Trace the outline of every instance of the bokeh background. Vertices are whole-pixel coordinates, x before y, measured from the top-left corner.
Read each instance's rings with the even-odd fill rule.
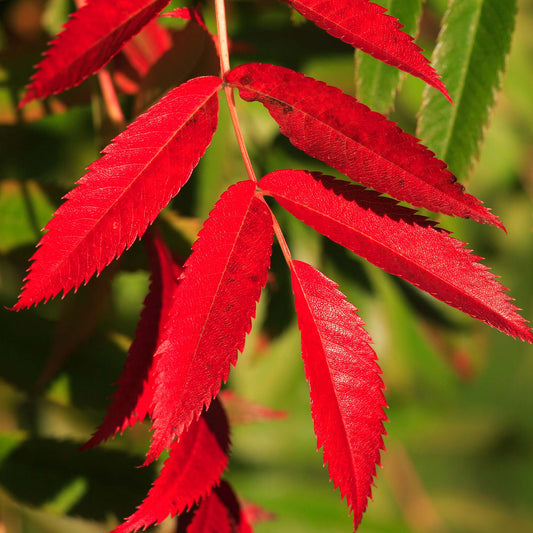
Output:
[[[14,304],[40,231],[74,183],[117,131],[106,117],[94,78],[63,96],[17,110],[16,104],[44,48],[73,8],[68,0],[0,0],[0,383],[0,533],[104,533],[132,512],[147,492],[159,466],[139,469],[150,438],[148,426],[136,427],[98,449],[87,452],[77,450],[99,424],[122,367],[148,285],[146,255],[139,242],[79,292],[17,314],[5,309]],[[533,348],[456,312],[339,248],[281,211],[278,216],[294,256],[310,262],[332,277],[360,312],[375,343],[387,388],[387,450],[360,533],[484,533],[533,531]],[[272,271],[245,350],[230,377],[229,386],[244,398],[287,412],[285,418],[233,425],[233,451],[227,476],[243,499],[260,505],[266,520],[256,525],[258,533],[350,532],[352,523],[316,448],[288,274],[278,247],[274,246]],[[441,217],[441,224],[475,249],[502,279],[528,319],[533,319],[533,95],[533,1],[522,0],[507,72],[481,155],[471,175],[458,178],[501,217],[508,233],[472,222]],[[236,61],[258,60],[288,66],[355,94],[353,50],[293,15],[279,2],[260,0],[231,2],[228,7]],[[190,182],[157,220],[158,226],[176,253],[184,257],[219,194],[230,184],[246,176],[223,102],[218,132]],[[329,169],[293,149],[261,106],[240,103],[239,109],[249,149],[258,175],[280,168]],[[139,97],[121,95],[128,116],[194,72],[217,68],[204,41],[192,49],[185,47],[160,66]],[[406,76],[392,116],[407,131],[414,132],[424,84]],[[426,1],[418,42],[431,54],[446,5],[444,0]],[[168,521],[153,531],[175,531],[175,522]],[[208,24],[212,24],[210,5],[205,6]]]

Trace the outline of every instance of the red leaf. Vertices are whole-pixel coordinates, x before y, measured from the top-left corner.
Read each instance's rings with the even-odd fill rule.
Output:
[[[282,419],[287,416],[286,411],[274,410],[260,404],[251,401],[237,394],[231,390],[227,389],[220,392],[219,397],[225,409],[232,426],[236,424],[242,424],[265,420]]]
[[[418,143],[416,138],[402,131],[397,125],[336,88],[282,67],[260,64],[245,64],[231,70],[226,79],[231,85],[238,88],[243,99],[247,101],[260,101],[280,126],[280,130],[298,148],[338,170],[356,181],[414,205],[450,215],[472,218],[480,222],[487,222],[503,227],[497,218],[474,197],[463,192],[463,188],[443,162],[435,158],[432,152]]]
[[[244,513],[242,512],[240,504],[231,487],[226,481],[222,481],[220,486],[216,487],[210,495],[203,499],[196,511],[188,516],[184,520],[180,516],[180,523],[179,532],[194,533],[252,533],[252,529],[248,522]],[[182,519],[186,527],[182,527]]]
[[[170,31],[159,24],[156,19],[148,24],[135,36],[126,44],[118,55],[114,59],[112,68],[113,80],[118,89],[129,94],[136,94],[139,90],[141,81],[153,66],[172,46],[172,35]]]
[[[263,522],[276,520],[276,515],[270,511],[267,510],[254,503],[250,502],[243,502],[241,506],[242,508],[242,513],[248,523],[252,525]]]
[[[179,18],[180,19],[193,21],[197,24],[201,26],[207,33],[211,34],[205,23],[202,12],[200,3],[195,6],[190,8],[186,7],[177,8],[171,11],[167,12],[163,15],[164,17]]]
[[[396,18],[385,14],[386,9],[375,3],[364,0],[343,0],[339,1],[323,0],[283,0],[297,10],[305,17],[313,22],[333,36],[388,64],[398,68],[420,78],[443,93],[448,100],[452,101],[443,83],[434,69],[421,52],[421,48],[414,43],[412,37],[401,30],[402,26]]]
[[[156,354],[156,387],[153,412],[153,440],[147,461],[155,459],[192,421],[219,391],[222,382],[227,379],[231,365],[236,363],[238,350],[242,351],[261,290],[265,283],[269,265],[273,232],[271,214],[265,202],[255,196],[255,182],[243,181],[231,186],[217,203],[193,247],[193,252],[184,266],[185,271],[176,295],[167,336]]]
[[[51,47],[45,54],[44,58],[39,64],[26,93],[19,105],[21,107],[35,98],[41,98],[61,92],[77,85],[101,68],[116,55],[129,39],[135,35],[147,24],[168,4],[169,0],[90,0],[83,7],[76,11],[65,25],[63,31],[51,42]]]
[[[78,186],[66,195],[67,200],[56,212],[45,228],[47,232],[42,238],[34,255],[25,286],[14,309],[19,310],[55,296],[62,290],[65,294],[72,288],[77,289],[82,282],[87,282],[94,273],[98,273],[142,235],[161,210],[186,182],[210,142],[217,125],[218,102],[216,95],[222,81],[214,76],[194,79],[172,91],[119,135],[104,151],[105,155],[91,165],[87,174],[78,181]]]
[[[125,522],[113,531],[116,533],[124,533],[138,530],[153,524],[158,524],[168,517],[183,512],[204,497],[210,498],[209,493],[218,482],[227,465],[229,448],[229,427],[222,405],[215,399],[208,410],[183,433],[180,439],[172,444],[169,455],[159,476],[154,483],[146,498],[134,514],[127,518]]]
[[[145,75],[153,64],[167,51],[172,47],[172,40],[170,32],[159,24],[156,19],[145,26],[140,33],[127,43],[121,51],[125,55],[132,66],[140,76]]]
[[[433,227],[434,223],[388,198],[379,196],[376,192],[345,182],[337,181],[329,176],[313,175],[305,171],[283,170],[266,175],[258,184],[261,188],[275,197],[281,205],[295,216],[321,233],[381,268],[408,281],[448,304],[510,335],[532,342],[533,334],[524,319],[516,313],[516,307],[510,302],[510,298],[486,266],[477,262],[479,258],[463,247],[463,243],[449,236],[447,232]]]
[[[124,370],[118,381],[118,386],[103,423],[82,449],[88,449],[95,446],[138,422],[142,422],[149,412],[153,397],[154,379],[152,367],[154,353],[164,334],[168,320],[168,315],[178,284],[178,278],[183,269],[173,261],[169,250],[159,237],[145,239],[148,249],[152,274],[149,292],[144,302],[144,306],[133,343],[130,347]]]
[[[330,478],[340,489],[342,497],[346,496],[347,504],[354,513],[354,527],[359,524],[371,493],[371,487],[380,459],[380,450],[384,449],[383,440],[385,416],[383,410],[386,404],[382,391],[384,387],[376,361],[377,357],[369,345],[371,340],[363,328],[363,323],[356,314],[356,310],[336,288],[336,284],[308,264],[294,260],[291,265],[292,281],[299,327],[302,338],[302,351],[306,375],[310,388],[312,414],[319,448],[323,447],[324,462],[328,462]]]
[[[189,8],[187,7],[177,8],[171,11],[167,12],[162,16],[166,17],[177,18],[191,21],[191,23],[198,25],[201,29],[205,31],[212,41],[220,58],[219,43],[218,37],[210,32],[206,24],[203,16],[201,4],[197,4],[193,7]]]

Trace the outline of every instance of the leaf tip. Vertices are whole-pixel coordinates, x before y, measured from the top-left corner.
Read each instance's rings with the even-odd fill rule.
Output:
[[[444,96],[450,103],[453,106],[455,106],[454,102],[449,93],[444,83],[440,80],[438,81],[441,81],[438,88],[440,91]]]
[[[27,104],[35,99],[35,97],[32,93],[31,89],[28,88],[24,94],[23,97],[18,104],[17,109],[20,110]]]

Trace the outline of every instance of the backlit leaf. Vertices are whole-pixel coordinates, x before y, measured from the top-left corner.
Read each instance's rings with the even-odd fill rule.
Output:
[[[116,390],[103,423],[88,442],[82,448],[86,449],[95,446],[138,422],[142,422],[150,411],[153,395],[154,380],[153,367],[153,356],[165,332],[168,321],[168,315],[178,284],[178,278],[182,270],[174,260],[161,238],[156,236],[145,240],[148,248],[152,274],[149,292],[144,302],[144,306],[134,339],[131,345],[124,369],[118,381]]]
[[[228,482],[222,481],[220,485],[214,489],[212,493],[203,500],[195,511],[186,517],[180,517],[180,527],[186,520],[186,528],[179,527],[178,532],[197,533],[252,533],[252,530],[236,496]]]
[[[172,35],[170,31],[159,24],[156,19],[148,24],[122,48],[121,52],[116,57],[113,63],[113,80],[119,89],[129,94],[135,94],[139,89],[139,85],[141,80],[149,70],[165,52],[169,50],[172,45]]]
[[[386,405],[382,390],[384,387],[376,360],[376,354],[369,345],[371,341],[353,307],[332,281],[308,264],[294,260],[291,265],[292,281],[299,327],[302,338],[302,351],[306,376],[310,386],[311,406],[318,446],[323,448],[324,462],[327,462],[331,480],[341,490],[341,497],[346,496],[348,506],[354,513],[354,528],[358,525],[366,508],[377,466],[380,461],[380,450],[384,448],[383,440],[385,415],[382,408]]]
[[[402,79],[402,73],[396,68],[366,54],[361,50],[356,50],[356,74],[355,78],[357,99],[362,103],[369,106],[373,110],[386,115],[390,112],[394,105],[395,96]],[[416,34],[422,9],[422,0],[381,0],[380,4],[387,9],[389,14],[397,18],[404,26],[405,31],[412,35]],[[450,106],[446,101],[445,105]]]
[[[216,77],[195,78],[172,91],[119,135],[104,151],[105,155],[91,165],[88,173],[77,182],[78,186],[66,195],[67,200],[57,211],[45,228],[47,231],[38,245],[20,298],[14,308],[18,310],[55,296],[62,290],[65,294],[73,288],[77,288],[94,274],[99,273],[145,232],[146,228],[186,182],[210,142],[216,128],[218,109],[217,91],[220,87],[220,79]]]
[[[533,334],[526,322],[517,312],[505,290],[486,266],[478,262],[479,258],[463,247],[463,243],[449,236],[446,231],[435,228],[432,222],[388,198],[380,196],[375,192],[346,182],[338,181],[329,176],[314,175],[305,171],[284,170],[274,172],[262,178],[259,184],[264,191],[272,194],[281,205],[295,216],[321,233],[388,272],[404,279],[450,305],[508,334],[532,342]]]
[[[20,104],[22,106],[34,99],[56,94],[77,85],[104,66],[125,44],[147,24],[168,4],[169,0],[90,0],[84,6],[74,13],[61,32],[52,43],[43,60],[39,63],[38,68]]]
[[[398,19],[385,13],[386,9],[378,4],[365,0],[283,0],[301,13],[305,17],[312,21],[332,35],[386,63],[417,76],[440,91],[450,100],[449,96],[444,85],[435,71],[421,52],[421,48],[414,43],[412,37],[401,30],[402,26]]]
[[[147,461],[153,460],[181,434],[218,393],[222,383],[227,379],[231,365],[236,363],[238,351],[242,351],[260,293],[265,283],[269,264],[273,234],[271,214],[265,202],[255,195],[255,182],[244,181],[231,186],[222,196],[211,213],[193,247],[193,252],[184,265],[185,271],[176,294],[175,303],[170,313],[171,320],[166,338],[156,353],[156,387],[153,412],[153,440]]]
[[[231,85],[239,89],[241,97],[247,101],[260,101],[280,126],[280,130],[298,148],[338,170],[356,181],[419,207],[446,214],[472,218],[480,222],[486,222],[502,227],[497,218],[474,197],[463,192],[464,189],[447,169],[445,163],[437,159],[412,136],[404,132],[395,124],[338,89],[283,67],[252,63],[241,65],[228,73],[227,80]]]
[[[155,481],[146,498],[134,514],[127,518],[125,522],[113,531],[116,533],[125,533],[145,528],[150,525],[160,523],[170,515],[173,516],[186,510],[205,497],[210,498],[209,492],[219,481],[222,474],[227,465],[230,442],[228,422],[220,402],[215,399],[208,410],[183,433],[180,438],[172,444],[169,455],[159,476]]]

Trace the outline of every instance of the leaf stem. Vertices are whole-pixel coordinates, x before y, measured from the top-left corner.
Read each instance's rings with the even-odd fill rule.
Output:
[[[226,74],[230,69],[229,51],[227,30],[225,4],[225,0],[215,0],[215,7],[217,27],[218,43],[218,50],[220,59],[221,77],[224,78]],[[224,90],[237,140],[248,176],[256,184],[257,180],[245,143],[238,117],[232,88],[225,85]]]
[[[292,257],[288,246],[284,236],[277,220],[275,217],[273,212],[271,211],[272,218],[274,230],[277,239],[287,264],[292,272]]]
[[[104,66],[98,73],[98,78],[103,97],[107,111],[112,123],[123,128],[125,125],[126,121],[119,102],[116,91],[109,72]]]
[[[125,118],[120,105],[115,88],[112,81],[111,76],[107,68],[103,67],[97,74],[98,79],[107,111],[110,118],[113,124],[122,128],[124,127],[126,123]],[[77,9],[81,9],[85,5],[87,0],[74,0]]]

